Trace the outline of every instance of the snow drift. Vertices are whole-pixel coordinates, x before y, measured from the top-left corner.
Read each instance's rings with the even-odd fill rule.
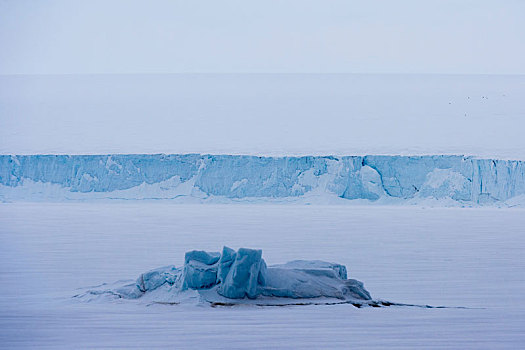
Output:
[[[471,205],[501,203],[525,196],[525,161],[479,159],[471,157],[438,155],[430,156],[346,156],[265,157],[228,155],[170,155],[158,154],[154,155],[52,155],[0,156],[0,201],[31,200],[144,199],[175,199],[181,201],[225,201],[268,200],[317,202],[329,198],[335,200],[362,200],[380,203],[412,202],[426,199]]]

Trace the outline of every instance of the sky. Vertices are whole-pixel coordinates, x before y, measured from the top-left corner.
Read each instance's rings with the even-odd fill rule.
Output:
[[[241,73],[245,72],[262,73],[276,72],[283,73],[441,73],[464,74],[525,74],[525,0],[429,0],[423,1],[279,0],[252,1],[102,0],[83,1],[53,0],[0,0],[0,74],[192,73]]]

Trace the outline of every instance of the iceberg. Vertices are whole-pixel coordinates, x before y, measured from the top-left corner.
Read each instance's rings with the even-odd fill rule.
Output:
[[[131,155],[0,155],[0,201],[44,201],[118,199],[162,199],[203,202],[278,201],[312,203],[319,201],[343,203],[353,200],[369,203],[403,204],[429,200],[468,205],[504,204],[525,195],[525,161],[512,160],[480,159],[472,157],[441,155],[417,156],[343,156],[265,157],[234,155],[165,154]]]
[[[267,266],[262,256],[262,250],[241,248],[237,251],[224,246],[222,253],[199,251],[191,251],[186,253],[184,266],[180,268],[171,265],[155,269],[141,274],[135,283],[108,289],[90,290],[76,297],[88,297],[104,295],[124,299],[144,299],[151,302],[177,304],[196,297],[200,303],[207,303],[213,305],[231,305],[244,304],[267,305],[288,305],[348,303],[361,306],[368,305],[380,306],[380,302],[374,301],[362,282],[347,278],[347,270],[344,265],[317,260],[296,260],[284,264]]]

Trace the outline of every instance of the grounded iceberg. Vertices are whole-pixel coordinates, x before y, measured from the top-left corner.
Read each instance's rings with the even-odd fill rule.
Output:
[[[97,289],[92,289],[83,294],[75,296],[88,300],[100,296],[122,299],[142,299],[148,302],[176,304],[192,301],[198,303],[208,303],[213,306],[220,305],[252,304],[259,305],[290,305],[348,303],[358,307],[368,305],[376,306],[388,305],[384,302],[373,300],[361,281],[348,279],[346,267],[340,264],[314,260],[295,260],[285,264],[268,266],[262,257],[262,250],[241,248],[237,251],[225,246],[221,252],[190,251],[186,253],[184,266],[180,269],[172,265],[155,269],[144,273],[133,283],[108,289],[106,284]]]

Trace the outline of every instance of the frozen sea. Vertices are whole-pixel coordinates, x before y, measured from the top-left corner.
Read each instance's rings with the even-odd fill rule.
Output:
[[[3,287],[0,300],[0,348],[65,348],[164,348],[187,349],[307,348],[470,349],[516,349],[525,346],[525,306],[522,300],[525,289],[525,210],[488,208],[441,208],[370,206],[229,205],[186,205],[167,202],[120,202],[54,203],[0,203],[0,282]],[[347,264],[350,278],[362,280],[373,297],[403,303],[466,308],[431,309],[412,307],[356,308],[350,305],[267,307],[218,307],[183,305],[147,305],[134,302],[83,302],[72,298],[81,288],[124,279],[133,279],[146,270],[169,264],[182,265],[185,251],[193,249],[218,250],[223,246],[263,248],[263,256],[269,264],[296,259],[320,259]]]

